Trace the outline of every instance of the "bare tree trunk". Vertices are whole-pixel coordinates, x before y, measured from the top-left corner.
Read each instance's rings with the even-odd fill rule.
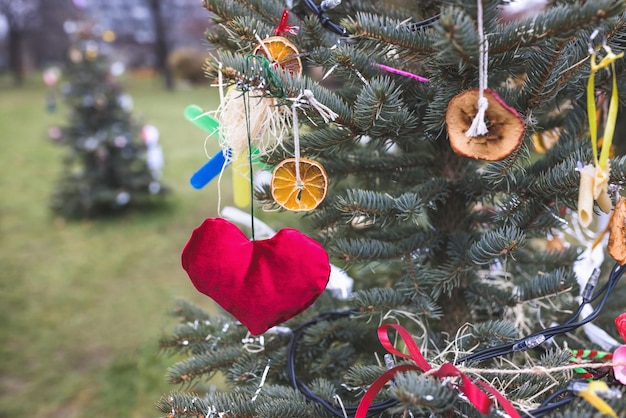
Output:
[[[168,47],[163,18],[159,4],[160,0],[149,0],[150,7],[152,11],[155,28],[156,39],[155,44],[155,52],[157,60],[157,65],[159,72],[163,75],[166,88],[169,90],[173,88],[173,82],[170,70],[167,65]]]
[[[24,33],[23,31],[10,27],[8,34],[8,55],[10,68],[14,78],[15,85],[22,85],[24,81],[25,69],[23,57],[24,51],[23,52]]]

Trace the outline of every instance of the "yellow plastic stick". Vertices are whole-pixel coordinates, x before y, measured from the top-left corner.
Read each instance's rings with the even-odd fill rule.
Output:
[[[614,418],[619,418],[615,412],[610,405],[609,405],[595,392],[600,391],[609,391],[608,385],[602,381],[591,381],[586,389],[582,390],[579,395],[593,406],[600,412]]]
[[[235,154],[232,164],[232,170],[233,198],[236,206],[242,208],[248,208],[251,204],[251,199],[250,168],[247,150],[243,150],[236,155]]]

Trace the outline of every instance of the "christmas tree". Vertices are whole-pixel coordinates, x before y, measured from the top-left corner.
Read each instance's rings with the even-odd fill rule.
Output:
[[[165,349],[187,356],[167,371],[171,383],[196,385],[189,391],[163,396],[158,407],[170,417],[537,416],[626,416],[623,338],[624,286],[617,283],[623,272],[621,221],[608,222],[612,215],[620,220],[619,190],[626,180],[626,158],[615,154],[611,142],[620,100],[625,92],[624,41],[626,34],[626,2],[612,0],[531,2],[542,10],[517,10],[515,2],[486,0],[475,2],[452,0],[416,2],[301,0],[285,11],[285,2],[277,0],[203,0],[214,23],[207,39],[217,48],[207,63],[207,76],[233,88],[221,98],[223,110],[238,99],[244,112],[238,128],[247,132],[240,148],[259,149],[265,164],[276,166],[272,181],[255,189],[256,204],[291,210],[313,209],[302,219],[310,233],[355,282],[324,293],[311,306],[268,330],[256,328],[258,317],[266,316],[265,299],[280,300],[280,293],[255,292],[264,276],[249,277],[249,293],[233,285],[211,295],[224,307],[240,298],[245,309],[227,309],[236,316],[212,317],[199,307],[182,301],[175,310],[182,323],[161,342]],[[268,128],[281,146],[267,146],[255,141],[256,109],[269,99],[268,111],[287,122],[289,132]],[[197,244],[197,230],[183,253],[183,263],[197,288],[199,271],[193,272],[187,257]],[[285,170],[295,172],[297,194],[281,193]],[[228,387],[222,390],[205,389],[200,382],[220,373]],[[297,246],[283,251],[298,253],[302,264],[317,256]],[[309,171],[329,183],[311,187]],[[239,152],[235,140],[224,143],[230,152]],[[207,280],[220,281],[225,269]],[[236,134],[222,129],[221,140]]]
[[[162,152],[158,142],[158,132],[155,127],[148,125],[142,127],[132,115],[132,97],[125,93],[117,78],[123,71],[123,65],[118,62],[112,62],[102,50],[102,45],[86,32],[75,34],[76,39],[68,51],[64,72],[67,82],[60,87],[69,112],[68,126],[50,129],[49,134],[56,143],[67,147],[62,174],[52,198],[51,208],[61,216],[68,218],[93,217],[117,212],[133,206],[157,203],[167,190],[161,183]]]

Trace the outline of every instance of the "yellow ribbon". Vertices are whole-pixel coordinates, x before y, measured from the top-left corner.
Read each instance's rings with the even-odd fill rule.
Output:
[[[618,107],[618,95],[616,77],[614,62],[618,59],[624,57],[624,52],[617,54],[613,53],[609,46],[605,44],[604,48],[606,55],[597,63],[597,53],[594,51],[591,56],[591,68],[590,75],[587,86],[587,103],[590,133],[594,157],[596,165],[605,170],[607,167],[607,163],[615,129]],[[601,69],[609,67],[607,66],[611,65],[612,77],[612,92],[603,137],[603,144],[600,158],[598,158],[597,129],[597,122],[595,96],[595,73]]]
[[[595,166],[590,163],[579,171],[581,173],[578,206],[579,220],[583,227],[588,227],[592,219],[594,199],[602,211],[606,213],[610,212],[612,204],[608,191],[608,182],[610,174],[609,159],[610,151],[615,130],[618,108],[618,96],[616,76],[614,62],[624,56],[624,52],[617,54],[613,53],[609,46],[604,45],[605,56],[597,62],[597,51],[593,52],[591,56],[591,67],[587,87],[587,104],[590,135]],[[595,96],[595,73],[611,65],[612,77],[612,92],[604,129],[602,151],[598,157],[598,126]]]
[[[603,381],[591,381],[586,388],[577,394],[584,399],[597,409],[600,412],[614,418],[619,418],[615,412],[610,405],[609,405],[599,396],[597,392],[609,391],[608,385]]]

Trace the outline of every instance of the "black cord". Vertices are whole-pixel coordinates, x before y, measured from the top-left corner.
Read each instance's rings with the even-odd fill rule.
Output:
[[[609,296],[626,270],[626,266],[616,264],[613,268],[606,284],[599,289],[592,297],[582,303],[574,315],[563,324],[536,332],[517,341],[482,350],[456,360],[453,364],[458,364],[471,361],[477,362],[523,350],[513,348],[524,346],[525,342],[541,337],[546,340],[556,335],[571,331],[597,318],[604,307]],[[295,370],[295,360],[298,342],[308,327],[316,323],[327,320],[335,320],[358,313],[354,310],[343,310],[323,313],[294,329],[291,336],[287,350],[287,374],[293,387],[301,392],[307,399],[320,405],[337,417],[346,417],[344,413],[326,400],[321,398],[297,378]],[[571,391],[566,388],[558,391],[549,396],[539,407],[523,416],[528,417],[539,418],[575,399],[576,395],[569,395],[555,402],[550,402],[565,393]],[[400,403],[395,399],[390,398],[382,402],[371,406],[366,416],[371,417]],[[603,295],[598,305],[591,314],[581,321],[575,322],[585,304],[594,300]],[[344,409],[348,416],[352,416],[356,413],[357,407],[349,406]],[[526,346],[525,349],[533,347]]]
[[[341,36],[346,36],[346,32],[344,28],[337,24],[332,21],[324,12],[321,7],[317,6],[313,0],[303,0],[306,5],[313,13],[317,15],[319,21],[322,26],[337,34]]]
[[[325,11],[312,0],[303,0],[304,3],[310,11],[316,15],[322,26],[340,36],[347,36],[346,30],[341,26],[332,21],[324,12]],[[413,31],[418,30],[432,25],[439,20],[439,14],[438,14],[421,21],[415,22],[408,25],[408,28]]]
[[[536,409],[524,414],[523,417],[535,418],[539,418],[544,416],[558,408],[567,404],[577,397],[574,395],[568,395],[558,401],[538,407]]]
[[[536,332],[516,341],[485,349],[458,359],[453,364],[459,364],[470,361],[477,362],[523,350],[519,349],[515,350],[514,347],[522,345],[526,341],[532,341],[538,338],[542,338],[546,341],[556,335],[569,332],[597,318],[605,305],[609,296],[626,269],[626,266],[621,266],[617,263],[613,268],[606,284],[587,301],[583,302],[571,318],[563,324],[552,327]],[[597,299],[602,294],[602,299],[592,313],[582,320],[574,322],[579,316],[585,304]]]
[[[298,390],[310,401],[317,403],[336,416],[341,417],[345,417],[343,410],[337,408],[327,401],[316,394],[307,386],[297,378],[295,371],[295,360],[298,341],[308,327],[318,322],[329,320],[336,320],[357,313],[353,310],[343,310],[345,311],[325,312],[299,326],[298,328],[294,329],[287,349],[287,374],[293,387]],[[372,405],[368,412],[367,417],[371,417],[396,405],[398,401],[390,398],[384,402]],[[358,407],[350,406],[344,407],[347,416],[354,416]]]

